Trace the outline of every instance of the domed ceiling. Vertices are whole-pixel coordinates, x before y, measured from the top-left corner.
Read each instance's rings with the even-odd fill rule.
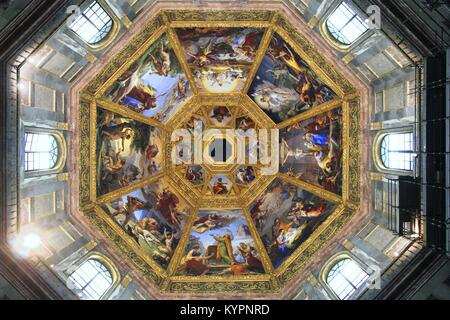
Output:
[[[276,292],[285,287],[352,217],[359,205],[359,100],[353,88],[288,21],[274,11],[211,11],[164,11],[158,15],[102,69],[80,94],[80,159],[80,206],[89,220],[106,235],[157,288],[170,292]]]

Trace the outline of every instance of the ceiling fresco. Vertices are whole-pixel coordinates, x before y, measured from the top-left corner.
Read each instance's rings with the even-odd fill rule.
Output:
[[[97,192],[98,195],[103,195],[142,180],[159,172],[162,168],[162,155],[160,150],[162,150],[162,129],[154,127],[104,109],[97,108],[96,139],[96,148],[97,166],[96,170]]]
[[[259,197],[253,202],[249,208],[249,212],[266,250],[274,267],[278,268],[284,261],[301,243],[305,241],[318,226],[336,209],[337,205],[304,190],[294,185],[280,179],[275,179]]]
[[[193,209],[178,193],[175,188],[170,185],[166,179],[160,179],[150,184],[126,194],[117,199],[103,204],[102,208],[129,236],[135,240],[142,250],[142,251],[163,268],[166,269],[178,244],[182,233],[186,227],[188,218],[193,214]]]
[[[186,58],[188,64],[200,92],[219,93],[241,92],[247,79],[248,73],[255,60],[256,54],[264,32],[264,29],[248,28],[179,28],[176,31]]]
[[[338,194],[342,194],[342,157],[343,153],[342,124],[342,108],[337,108],[327,112],[299,122],[285,128],[280,131],[280,172],[287,174],[296,178],[319,186],[328,191]]]
[[[155,287],[167,292],[188,293],[276,292],[283,289],[356,213],[359,202],[359,164],[357,150],[350,151],[350,144],[358,143],[359,121],[359,98],[346,79],[339,74],[301,34],[289,28],[287,20],[273,12],[213,12],[167,11],[159,14],[87,85],[80,98],[80,159],[80,205],[84,213]]]
[[[315,73],[303,59],[278,35],[274,34],[267,49],[259,67],[255,78],[249,90],[249,94],[253,100],[274,122],[279,123],[336,97],[336,95]]]
[[[166,122],[182,105],[192,94],[192,90],[169,40],[167,34],[163,34],[160,38],[153,43],[126,71],[122,73],[106,91],[104,97],[119,105],[138,113],[146,117],[152,117],[162,122]]]

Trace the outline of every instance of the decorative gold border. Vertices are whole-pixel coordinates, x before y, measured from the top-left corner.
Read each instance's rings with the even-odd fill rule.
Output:
[[[251,11],[239,10],[216,10],[212,8],[208,8],[207,10],[167,10],[165,11],[171,23],[182,22],[189,24],[186,26],[195,26],[195,23],[210,23],[212,27],[221,25],[217,24],[223,22],[236,24],[243,23],[249,23],[244,26],[253,26],[259,23],[266,23],[271,20],[271,17],[274,11],[266,10],[255,10]]]
[[[153,118],[146,117],[142,115],[127,108],[122,107],[108,100],[101,98],[96,99],[97,105],[103,109],[110,111],[125,117],[130,118],[149,125],[153,127],[157,127],[161,128],[165,126]]]
[[[90,159],[89,144],[85,143],[81,143],[80,146],[79,157],[85,161],[80,161],[80,189],[79,187],[80,196],[79,194],[80,207],[82,207],[90,201]],[[89,122],[90,116],[89,114],[90,110],[90,106],[89,102],[81,100],[79,109],[80,109],[79,119],[80,133],[80,141],[90,141],[90,126]]]

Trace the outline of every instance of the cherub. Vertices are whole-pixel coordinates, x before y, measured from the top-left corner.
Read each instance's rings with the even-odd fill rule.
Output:
[[[217,120],[220,124],[221,123],[223,122],[225,118],[227,118],[231,117],[231,114],[229,110],[225,107],[217,107],[213,109],[213,113],[210,117]]]
[[[162,41],[159,53],[159,60],[152,54],[150,52],[149,57],[151,58],[152,62],[157,74],[163,76],[168,76],[169,73],[171,68],[171,63],[170,54],[168,51],[164,51],[164,45]]]
[[[248,117],[244,117],[239,120],[238,128],[243,130],[245,131],[247,130],[255,127],[255,122],[251,119]]]

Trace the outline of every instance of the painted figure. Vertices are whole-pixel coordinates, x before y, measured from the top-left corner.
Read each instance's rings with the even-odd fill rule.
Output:
[[[186,58],[195,80],[200,91],[205,92],[219,92],[224,93],[228,92],[239,91],[244,85],[250,66],[254,61],[259,44],[262,38],[263,33],[263,29],[245,28],[177,28],[177,33],[185,53]]]
[[[253,167],[249,166],[245,166],[247,167],[239,168],[237,173],[236,176],[236,181],[241,184],[247,185],[254,181],[255,177],[255,173]]]
[[[243,243],[240,243],[238,248],[239,252],[244,258],[248,269],[255,272],[262,273],[264,270],[263,266],[260,259],[255,256],[255,249],[251,246],[247,244],[242,242]]]
[[[219,263],[229,264],[230,265],[236,262],[236,261],[233,254],[233,250],[231,242],[231,237],[228,233],[223,236],[216,236],[212,235],[212,236],[216,242],[217,247],[216,254],[216,261]]]
[[[205,274],[209,270],[209,266],[203,262],[213,258],[213,253],[209,256],[202,256],[199,245],[194,245],[192,249],[183,257],[180,264],[180,268],[185,270],[184,271],[188,274],[197,276]]]
[[[281,131],[281,156],[280,171],[289,175],[310,183],[314,183],[328,191],[335,193],[340,194],[342,189],[342,141],[342,109],[338,108],[331,111],[318,115],[313,118],[296,123]]]
[[[168,219],[171,223],[175,225],[179,225],[180,221],[177,215],[176,207],[179,202],[179,198],[173,193],[168,189],[166,187],[161,194],[158,194],[158,199],[157,206],[158,208],[166,219]]]
[[[213,190],[214,194],[220,194],[218,195],[227,194],[228,192],[228,188],[226,184],[226,183],[223,182],[222,178],[218,178],[216,182],[214,183]]]
[[[166,268],[170,262],[180,238],[181,233],[186,225],[186,217],[192,213],[192,208],[180,197],[170,191],[166,180],[162,179],[144,187],[134,190],[130,193],[117,199],[102,205],[102,209],[110,215],[117,223],[141,248],[145,253],[162,267]]]
[[[162,160],[159,151],[162,142],[160,129],[141,123],[129,118],[123,117],[115,113],[98,108],[97,113],[96,148],[96,166],[97,194],[102,195],[129,185],[154,174],[159,171],[159,164]]]
[[[213,109],[212,114],[210,117],[211,119],[215,119],[217,122],[222,123],[228,118],[229,118],[232,116],[228,108],[224,107],[216,107],[214,108]]]

